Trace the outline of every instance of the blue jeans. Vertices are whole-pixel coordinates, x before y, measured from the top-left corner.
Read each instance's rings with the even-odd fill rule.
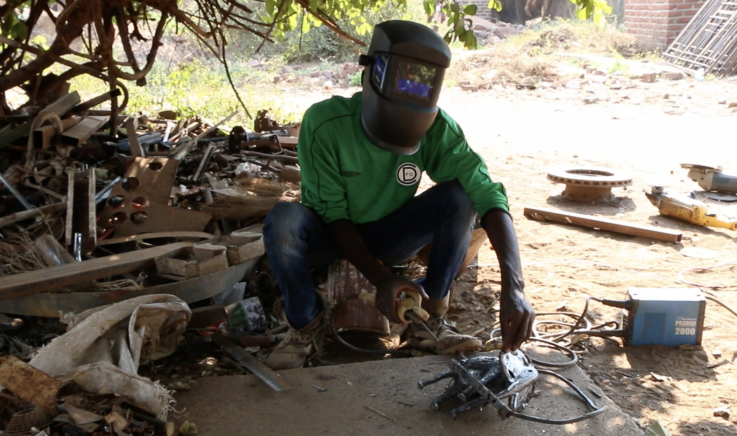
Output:
[[[457,180],[438,184],[412,199],[393,213],[377,221],[356,225],[365,245],[374,257],[388,263],[401,259],[407,259],[433,240],[426,277],[421,283],[430,299],[442,299],[449,291],[451,284],[465,257],[477,213],[470,199]],[[286,316],[296,329],[303,328],[323,310],[316,297],[310,274],[310,268],[323,268],[342,257],[337,248],[330,242],[326,226],[314,211],[299,203],[277,203],[265,220],[264,239],[270,267],[284,295]]]

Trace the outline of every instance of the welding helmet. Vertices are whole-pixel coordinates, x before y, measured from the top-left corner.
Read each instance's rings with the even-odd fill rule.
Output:
[[[435,31],[421,24],[405,21],[393,20],[378,24],[375,28],[368,52],[359,58],[359,63],[365,67],[362,82],[363,87],[361,125],[364,133],[371,143],[384,150],[401,155],[411,155],[417,152],[422,138],[432,125],[438,112],[437,103],[443,80],[445,69],[450,65],[451,55],[448,45]]]

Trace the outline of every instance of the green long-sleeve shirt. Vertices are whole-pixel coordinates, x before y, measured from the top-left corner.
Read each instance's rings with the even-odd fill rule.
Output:
[[[481,217],[493,207],[509,211],[504,185],[492,181],[484,161],[470,149],[460,128],[444,111],[440,110],[432,126],[423,138],[418,152],[411,156],[398,155],[376,147],[365,137],[360,124],[362,94],[358,92],[350,98],[336,96],[312,106],[305,114],[300,131],[298,153],[302,176],[302,204],[311,208],[327,223],[340,219],[347,219],[357,224],[379,220],[401,207],[416,194],[422,172],[426,171],[430,178],[437,183],[457,179],[471,199]]]

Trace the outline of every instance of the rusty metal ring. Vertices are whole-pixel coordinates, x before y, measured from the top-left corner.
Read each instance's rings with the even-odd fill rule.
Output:
[[[588,167],[560,167],[549,170],[547,177],[548,179],[558,183],[596,187],[613,187],[628,186],[632,184],[632,177],[628,174],[618,172],[620,171],[606,168]]]

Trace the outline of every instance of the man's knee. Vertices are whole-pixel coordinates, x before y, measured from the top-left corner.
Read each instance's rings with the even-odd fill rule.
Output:
[[[476,212],[473,203],[461,184],[458,180],[453,180],[438,184],[434,189],[438,189],[438,195],[442,203],[444,209],[455,214],[459,214],[471,217],[475,216]]]
[[[267,245],[274,243],[280,240],[289,239],[297,237],[301,229],[303,229],[305,224],[310,218],[311,211],[307,208],[299,203],[283,202],[278,202],[272,209],[267,216],[264,223],[264,240]]]

